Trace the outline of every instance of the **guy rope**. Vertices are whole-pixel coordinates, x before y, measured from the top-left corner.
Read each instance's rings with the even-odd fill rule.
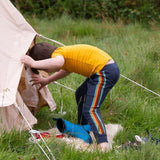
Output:
[[[121,74],[119,75],[124,78],[138,86],[156,95],[160,97],[160,94],[157,93],[153,91],[138,83],[132,80]],[[37,35],[42,38],[53,42],[62,46],[66,46],[64,44],[52,39],[46,37],[40,34]],[[73,89],[68,87],[57,82],[53,82],[56,84],[66,88],[72,91],[76,91]]]

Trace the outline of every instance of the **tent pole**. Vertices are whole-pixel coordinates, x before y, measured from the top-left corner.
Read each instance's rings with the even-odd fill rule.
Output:
[[[35,132],[32,132],[36,130],[33,130],[31,126],[26,118],[23,113],[21,109],[16,102],[14,104],[21,114],[24,119],[28,125],[30,129],[30,132],[29,132],[31,135],[35,140],[35,141],[40,148],[47,158],[49,160],[50,160],[50,159],[44,150],[40,145],[36,139],[35,138],[33,134]],[[54,160],[55,160],[55,159],[51,151],[44,140],[39,131],[36,131],[40,136],[46,147],[50,153],[53,159]]]

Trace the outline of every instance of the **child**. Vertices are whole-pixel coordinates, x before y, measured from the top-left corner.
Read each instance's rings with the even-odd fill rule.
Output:
[[[78,124],[84,125],[86,124],[90,124],[92,130],[97,141],[99,148],[103,151],[109,151],[109,146],[107,136],[105,128],[100,111],[100,107],[110,89],[115,85],[119,78],[120,73],[117,65],[112,58],[108,54],[101,50],[93,46],[82,44],[60,47],[58,48],[50,44],[46,43],[37,43],[31,50],[29,56],[25,55],[21,57],[21,62],[30,67],[36,69],[43,70],[47,72],[55,72],[55,73],[46,78],[42,77],[36,73],[32,77],[33,85],[40,84],[40,89],[51,82],[55,81],[59,79],[63,78],[73,72],[87,77],[85,81],[76,91],[76,100],[78,107]]]

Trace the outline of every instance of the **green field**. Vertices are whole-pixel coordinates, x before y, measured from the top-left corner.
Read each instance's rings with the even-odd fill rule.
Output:
[[[83,19],[73,20],[69,16],[64,16],[59,19],[49,20],[45,19],[41,20],[34,17],[26,17],[26,19],[38,33],[61,42],[66,45],[79,44],[88,44],[96,46],[110,54],[119,66],[121,74],[127,77],[153,91],[160,94],[160,25],[155,23],[144,25],[138,23],[125,25],[120,21],[116,24],[111,22],[103,21],[103,22],[91,20],[81,20]],[[92,160],[118,160],[160,160],[160,143],[155,146],[155,142],[142,145],[141,149],[135,150],[115,150],[116,147],[128,141],[134,141],[134,135],[147,136],[146,130],[150,131],[154,138],[160,138],[160,97],[150,92],[134,83],[127,80],[121,76],[118,82],[109,94],[101,107],[102,115],[105,123],[117,123],[122,125],[124,129],[115,138],[112,152],[104,153],[96,152],[92,153],[76,151],[64,144],[56,142],[53,137],[52,142],[47,143],[56,159],[57,160],[83,160],[87,159]],[[57,110],[53,112],[50,112],[47,106],[37,114],[38,124],[33,127],[38,130],[46,130],[55,127],[55,122],[53,122],[52,117],[62,117],[74,123],[77,123],[77,109],[74,92],[63,87],[57,86],[54,84],[50,84],[49,88],[57,105]],[[30,135],[26,132],[18,133],[13,130],[10,134],[3,133],[0,140],[0,160],[41,160],[46,159],[44,154],[41,151],[36,144],[29,143],[28,139]],[[75,90],[83,81],[85,78],[75,74],[71,74],[70,76],[58,81],[58,82]],[[63,101],[63,110],[67,113],[61,116],[60,112],[62,105]],[[38,37],[37,42],[45,41],[46,42],[53,43]]]

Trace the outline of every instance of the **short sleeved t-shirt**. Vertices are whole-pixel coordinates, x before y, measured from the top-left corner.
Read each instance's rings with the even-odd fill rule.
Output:
[[[77,44],[79,45],[75,45],[60,47],[58,48],[52,53],[51,58],[53,58],[59,55],[61,55],[64,57],[65,61],[64,65],[62,66],[62,70],[63,69],[70,72],[74,72],[82,75],[86,77],[90,77],[91,75],[100,71],[105,65],[108,61],[112,59],[107,53],[100,49],[96,47],[88,45],[82,44]]]

